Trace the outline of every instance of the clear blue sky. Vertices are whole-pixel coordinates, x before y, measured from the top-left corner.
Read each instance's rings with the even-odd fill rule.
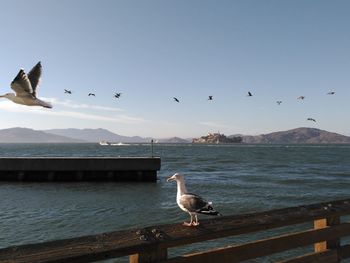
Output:
[[[23,127],[38,129],[65,128],[105,128],[122,135],[134,135],[158,137],[193,137],[219,131],[226,134],[258,134],[307,126],[350,135],[350,124],[348,117],[350,110],[350,51],[350,1],[297,0],[289,1],[247,0],[233,1],[177,0],[141,1],[29,0],[2,0],[0,12],[0,77],[1,93],[9,92],[11,82],[21,67],[28,71],[40,60],[43,66],[43,76],[38,96],[53,102],[54,109],[34,108],[18,105],[4,99],[0,101],[1,122],[0,128]],[[122,96],[118,101],[112,97],[115,92],[122,92]],[[73,95],[64,94],[63,89],[72,89]],[[316,124],[307,120],[308,116],[317,119]],[[207,101],[208,94],[215,96],[213,101]],[[90,92],[95,92],[96,98],[86,96]],[[180,99],[180,104],[171,100],[174,96]],[[304,102],[296,99],[301,95],[305,96]],[[253,97],[246,97],[248,91],[253,92]],[[325,95],[330,91],[336,91],[335,95]],[[277,106],[276,100],[284,101]]]

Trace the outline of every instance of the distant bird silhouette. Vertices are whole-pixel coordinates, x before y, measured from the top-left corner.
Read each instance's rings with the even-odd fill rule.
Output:
[[[174,97],[173,96],[174,101],[179,103],[180,102],[178,98]]]
[[[72,91],[70,90],[64,89],[64,93],[71,94],[72,94]]]
[[[120,98],[122,93],[115,93],[114,97],[119,99]]]
[[[38,62],[30,71],[27,75],[22,68],[17,75],[11,83],[11,89],[15,91],[16,94],[12,93],[7,93],[0,96],[9,99],[15,103],[24,105],[29,106],[41,106],[47,108],[52,108],[51,104],[41,100],[36,97],[37,93],[36,90],[38,85],[40,81],[42,70],[41,62]]]
[[[305,98],[305,96],[300,96],[296,99],[304,100]]]
[[[334,95],[336,93],[333,91],[331,91],[326,94],[328,95]]]
[[[282,102],[283,101],[276,101],[276,102],[279,106]]]
[[[311,121],[316,122],[316,120],[312,118],[307,118],[308,121]]]
[[[89,93],[88,96],[95,96],[95,94],[93,93]]]
[[[247,95],[248,97],[253,96],[251,92],[249,90]]]
[[[211,94],[209,97],[208,95],[208,100],[213,100],[213,96]]]

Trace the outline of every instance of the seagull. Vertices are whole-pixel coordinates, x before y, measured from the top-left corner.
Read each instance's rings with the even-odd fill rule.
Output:
[[[88,96],[95,96],[95,94],[93,93],[89,93]]]
[[[248,95],[248,97],[253,96],[251,92],[249,90],[248,93],[247,97]]]
[[[116,98],[120,98],[122,93],[115,93],[114,97]]]
[[[173,97],[174,101],[179,102],[177,103],[181,102],[175,97]]]
[[[326,94],[328,95],[334,95],[336,93],[333,91],[331,91]]]
[[[70,90],[64,89],[64,93],[71,94],[72,94],[72,91]]]
[[[305,98],[305,96],[301,96],[296,99],[299,99],[304,100]]]
[[[208,100],[213,100],[213,96],[211,94],[209,97],[208,95]]]
[[[0,95],[0,97],[7,98],[15,103],[30,106],[41,106],[47,108],[52,108],[52,105],[49,103],[41,100],[36,97],[37,93],[37,87],[40,81],[42,70],[41,62],[39,61],[30,71],[27,75],[22,68],[17,75],[11,83],[11,89],[15,91],[16,94],[12,93],[7,93],[3,95]]]
[[[214,215],[221,215],[220,213],[213,209],[211,202],[206,201],[199,196],[194,194],[188,193],[184,181],[184,176],[178,173],[176,173],[167,179],[167,182],[172,181],[177,181],[177,195],[176,200],[179,207],[184,211],[190,214],[191,219],[190,222],[184,222],[183,224],[186,226],[198,226],[199,224],[197,214]]]
[[[316,120],[312,118],[307,118],[308,121],[311,121],[316,122]]]
[[[279,106],[282,102],[283,101],[276,101],[276,102]]]

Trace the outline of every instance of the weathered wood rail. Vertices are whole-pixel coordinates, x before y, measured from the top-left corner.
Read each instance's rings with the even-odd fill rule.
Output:
[[[176,263],[236,262],[266,256],[301,247],[313,245],[314,249],[307,254],[285,259],[280,262],[289,263],[316,262],[339,262],[343,259],[350,257],[350,244],[340,244],[341,237],[350,236],[350,223],[341,221],[342,216],[350,215],[350,199],[342,200],[248,214],[221,217],[210,220],[202,220],[200,227],[185,227],[180,224],[170,224],[123,231],[114,232],[35,244],[16,246],[0,249],[0,262],[12,263],[17,262],[29,263],[90,262],[112,258],[128,256],[131,263],[149,262]],[[175,257],[168,258],[168,248],[192,244],[198,242],[250,233],[258,232],[276,228],[295,225],[308,222],[315,223],[309,229],[301,231],[296,225],[293,229],[299,231],[253,241],[241,244],[229,245],[223,247]]]

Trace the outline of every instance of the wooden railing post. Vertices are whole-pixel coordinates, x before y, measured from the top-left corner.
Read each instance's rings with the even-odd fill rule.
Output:
[[[162,261],[167,259],[167,250],[166,248],[162,249],[158,247],[156,249],[147,251],[144,251],[140,253],[132,255],[129,256],[129,263],[154,263]]]
[[[314,244],[314,251],[317,252],[321,252],[330,249],[336,249],[340,248],[340,238],[339,238],[332,240],[328,240]],[[324,227],[339,225],[340,223],[340,217],[338,216],[333,216],[335,217],[330,217],[322,219],[316,220],[314,222],[314,229],[315,229],[326,228]]]

